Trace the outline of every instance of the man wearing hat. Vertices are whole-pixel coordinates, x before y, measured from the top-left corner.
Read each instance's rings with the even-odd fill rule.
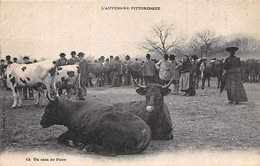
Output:
[[[18,63],[17,60],[17,58],[15,56],[13,59],[13,63]]]
[[[9,55],[6,56],[6,61],[7,65],[9,65],[13,63],[11,60],[11,56]]]
[[[71,57],[68,61],[68,65],[72,65],[78,63],[79,61],[79,60],[76,56],[76,52],[74,51],[71,52]]]
[[[119,58],[117,55],[115,58],[115,62],[113,68],[113,74],[112,83],[112,87],[116,87],[120,86],[120,81],[121,67],[122,67],[120,61],[119,62]]]
[[[156,69],[155,64],[155,62],[151,60],[151,56],[152,55],[148,54],[147,53],[146,58],[147,59],[142,66],[143,71],[144,75],[144,79],[145,83],[146,86],[151,83],[154,83],[155,82],[154,78]]]
[[[128,55],[126,55],[125,60],[124,64],[123,62],[124,67],[123,68],[125,69],[124,74],[124,82],[125,86],[130,86],[131,84],[131,78],[130,80],[131,75],[130,70],[130,66],[132,62],[130,56]]]
[[[28,95],[27,94],[29,90],[29,99],[34,99],[33,90],[33,88],[31,88],[23,87],[23,99],[26,100]],[[30,60],[29,62],[29,58],[30,57],[26,56],[23,58],[24,64],[31,64]]]
[[[82,52],[79,52],[77,56],[78,56],[79,61],[76,63],[79,64],[80,68],[80,80],[81,88],[79,88],[78,92],[79,92],[78,94],[79,100],[86,100],[83,97],[82,93],[82,89],[83,88],[86,94],[86,87],[88,87],[89,77],[90,72],[91,68],[90,64],[84,59],[84,55],[86,55]]]
[[[233,103],[234,101],[237,105],[238,104],[241,102],[248,101],[247,96],[243,85],[241,71],[241,63],[240,58],[236,57],[235,54],[235,52],[239,49],[236,47],[229,47],[225,49],[225,50],[230,53],[230,56],[229,57],[225,59],[224,66],[224,78],[226,82],[227,98],[228,96],[229,103]]]
[[[170,71],[170,63],[168,59],[169,59],[169,58],[168,54],[164,54],[164,58],[160,60],[160,61],[155,64],[156,68],[159,70],[159,74],[160,82],[162,85],[168,84],[168,82],[169,82],[171,78]]]
[[[56,63],[57,66],[62,66],[67,65],[67,59],[65,58],[66,54],[64,53],[60,53],[59,57],[60,55],[60,59],[57,60]]]

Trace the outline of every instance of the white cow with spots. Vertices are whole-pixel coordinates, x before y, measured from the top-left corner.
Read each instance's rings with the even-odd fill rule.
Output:
[[[72,91],[73,89],[76,94],[78,93],[78,88],[80,88],[80,78],[79,65],[68,65],[64,66],[61,66],[57,67],[58,71],[57,76],[57,80],[56,78],[57,83],[56,85],[58,89],[60,95],[62,94],[62,90],[65,89],[66,89],[68,96],[68,100],[72,94]]]
[[[13,104],[10,108],[21,107],[22,105],[22,88],[25,87],[34,87],[38,85],[45,85],[49,94],[55,94],[57,98],[58,97],[59,97],[56,89],[57,69],[56,65],[54,64],[52,60],[46,60],[41,62],[30,64],[12,64],[7,67],[5,74],[6,76],[7,86],[12,89],[14,100]],[[44,97],[44,94],[42,86],[39,89],[42,97],[43,95]],[[39,95],[37,95],[38,97],[36,101],[36,104],[40,103],[39,102]],[[43,96],[42,98],[43,100],[42,104],[44,105],[45,104]]]

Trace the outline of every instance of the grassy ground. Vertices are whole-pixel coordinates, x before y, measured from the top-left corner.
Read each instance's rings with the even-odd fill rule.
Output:
[[[214,151],[230,151],[234,150],[243,151],[259,150],[260,146],[260,83],[248,83],[244,84],[248,97],[249,101],[239,105],[233,104],[228,104],[225,92],[220,96],[219,91],[216,87],[216,80],[213,80],[212,87],[205,90],[198,89],[195,97],[187,97],[180,95],[167,95],[164,100],[168,105],[173,125],[174,139],[170,141],[152,141],[142,155],[158,154],[162,152],[201,151],[207,150]],[[1,151],[37,151],[72,154],[80,154],[82,151],[74,147],[63,146],[57,143],[57,137],[67,130],[64,126],[53,126],[43,130],[39,124],[45,109],[34,105],[34,100],[25,100],[23,108],[16,109],[10,109],[12,102],[11,91],[2,91],[0,95],[1,99],[0,108],[1,142]],[[121,102],[144,100],[144,97],[137,94],[134,87],[107,88],[92,88],[88,89],[88,94],[87,98],[95,98],[101,102],[111,104]]]

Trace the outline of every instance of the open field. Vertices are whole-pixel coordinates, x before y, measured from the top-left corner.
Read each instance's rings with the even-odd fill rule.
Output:
[[[165,101],[168,105],[173,124],[174,138],[170,141],[152,141],[148,147],[141,155],[148,155],[159,154],[162,152],[171,152],[175,153],[185,151],[223,151],[227,152],[232,151],[252,151],[260,149],[260,83],[248,83],[244,84],[248,97],[249,101],[239,105],[227,103],[227,99],[225,91],[220,97],[219,91],[216,87],[216,80],[214,78],[211,87],[204,90],[198,89],[195,97],[187,97],[180,95],[169,95],[165,97]],[[25,100],[23,108],[14,109],[10,109],[12,102],[12,95],[11,91],[1,91],[0,113],[1,135],[1,152],[6,151],[27,151],[36,151],[71,154],[81,154],[81,150],[74,147],[70,147],[58,144],[57,137],[67,130],[64,126],[53,126],[43,130],[39,124],[45,109],[34,105],[34,100]],[[137,94],[134,87],[126,87],[110,88],[106,87],[104,88],[89,88],[87,98],[95,98],[101,102],[109,104],[120,102],[144,100],[144,97]]]

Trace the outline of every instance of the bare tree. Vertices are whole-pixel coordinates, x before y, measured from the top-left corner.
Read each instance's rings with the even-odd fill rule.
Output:
[[[190,42],[190,47],[198,54],[202,56],[208,57],[210,55],[214,54],[214,50],[217,46],[217,44],[219,40],[220,37],[216,36],[215,32],[209,30],[205,30],[205,31],[197,33],[193,36]]]
[[[182,47],[186,39],[184,35],[180,33],[177,33],[177,32],[173,24],[171,24],[169,25],[163,22],[159,23],[161,24],[155,24],[152,28],[152,34],[154,34],[150,37],[145,37],[145,41],[138,44],[139,48],[142,49],[146,50],[152,53],[158,54],[162,56],[165,54],[173,52],[176,50],[180,50]]]

